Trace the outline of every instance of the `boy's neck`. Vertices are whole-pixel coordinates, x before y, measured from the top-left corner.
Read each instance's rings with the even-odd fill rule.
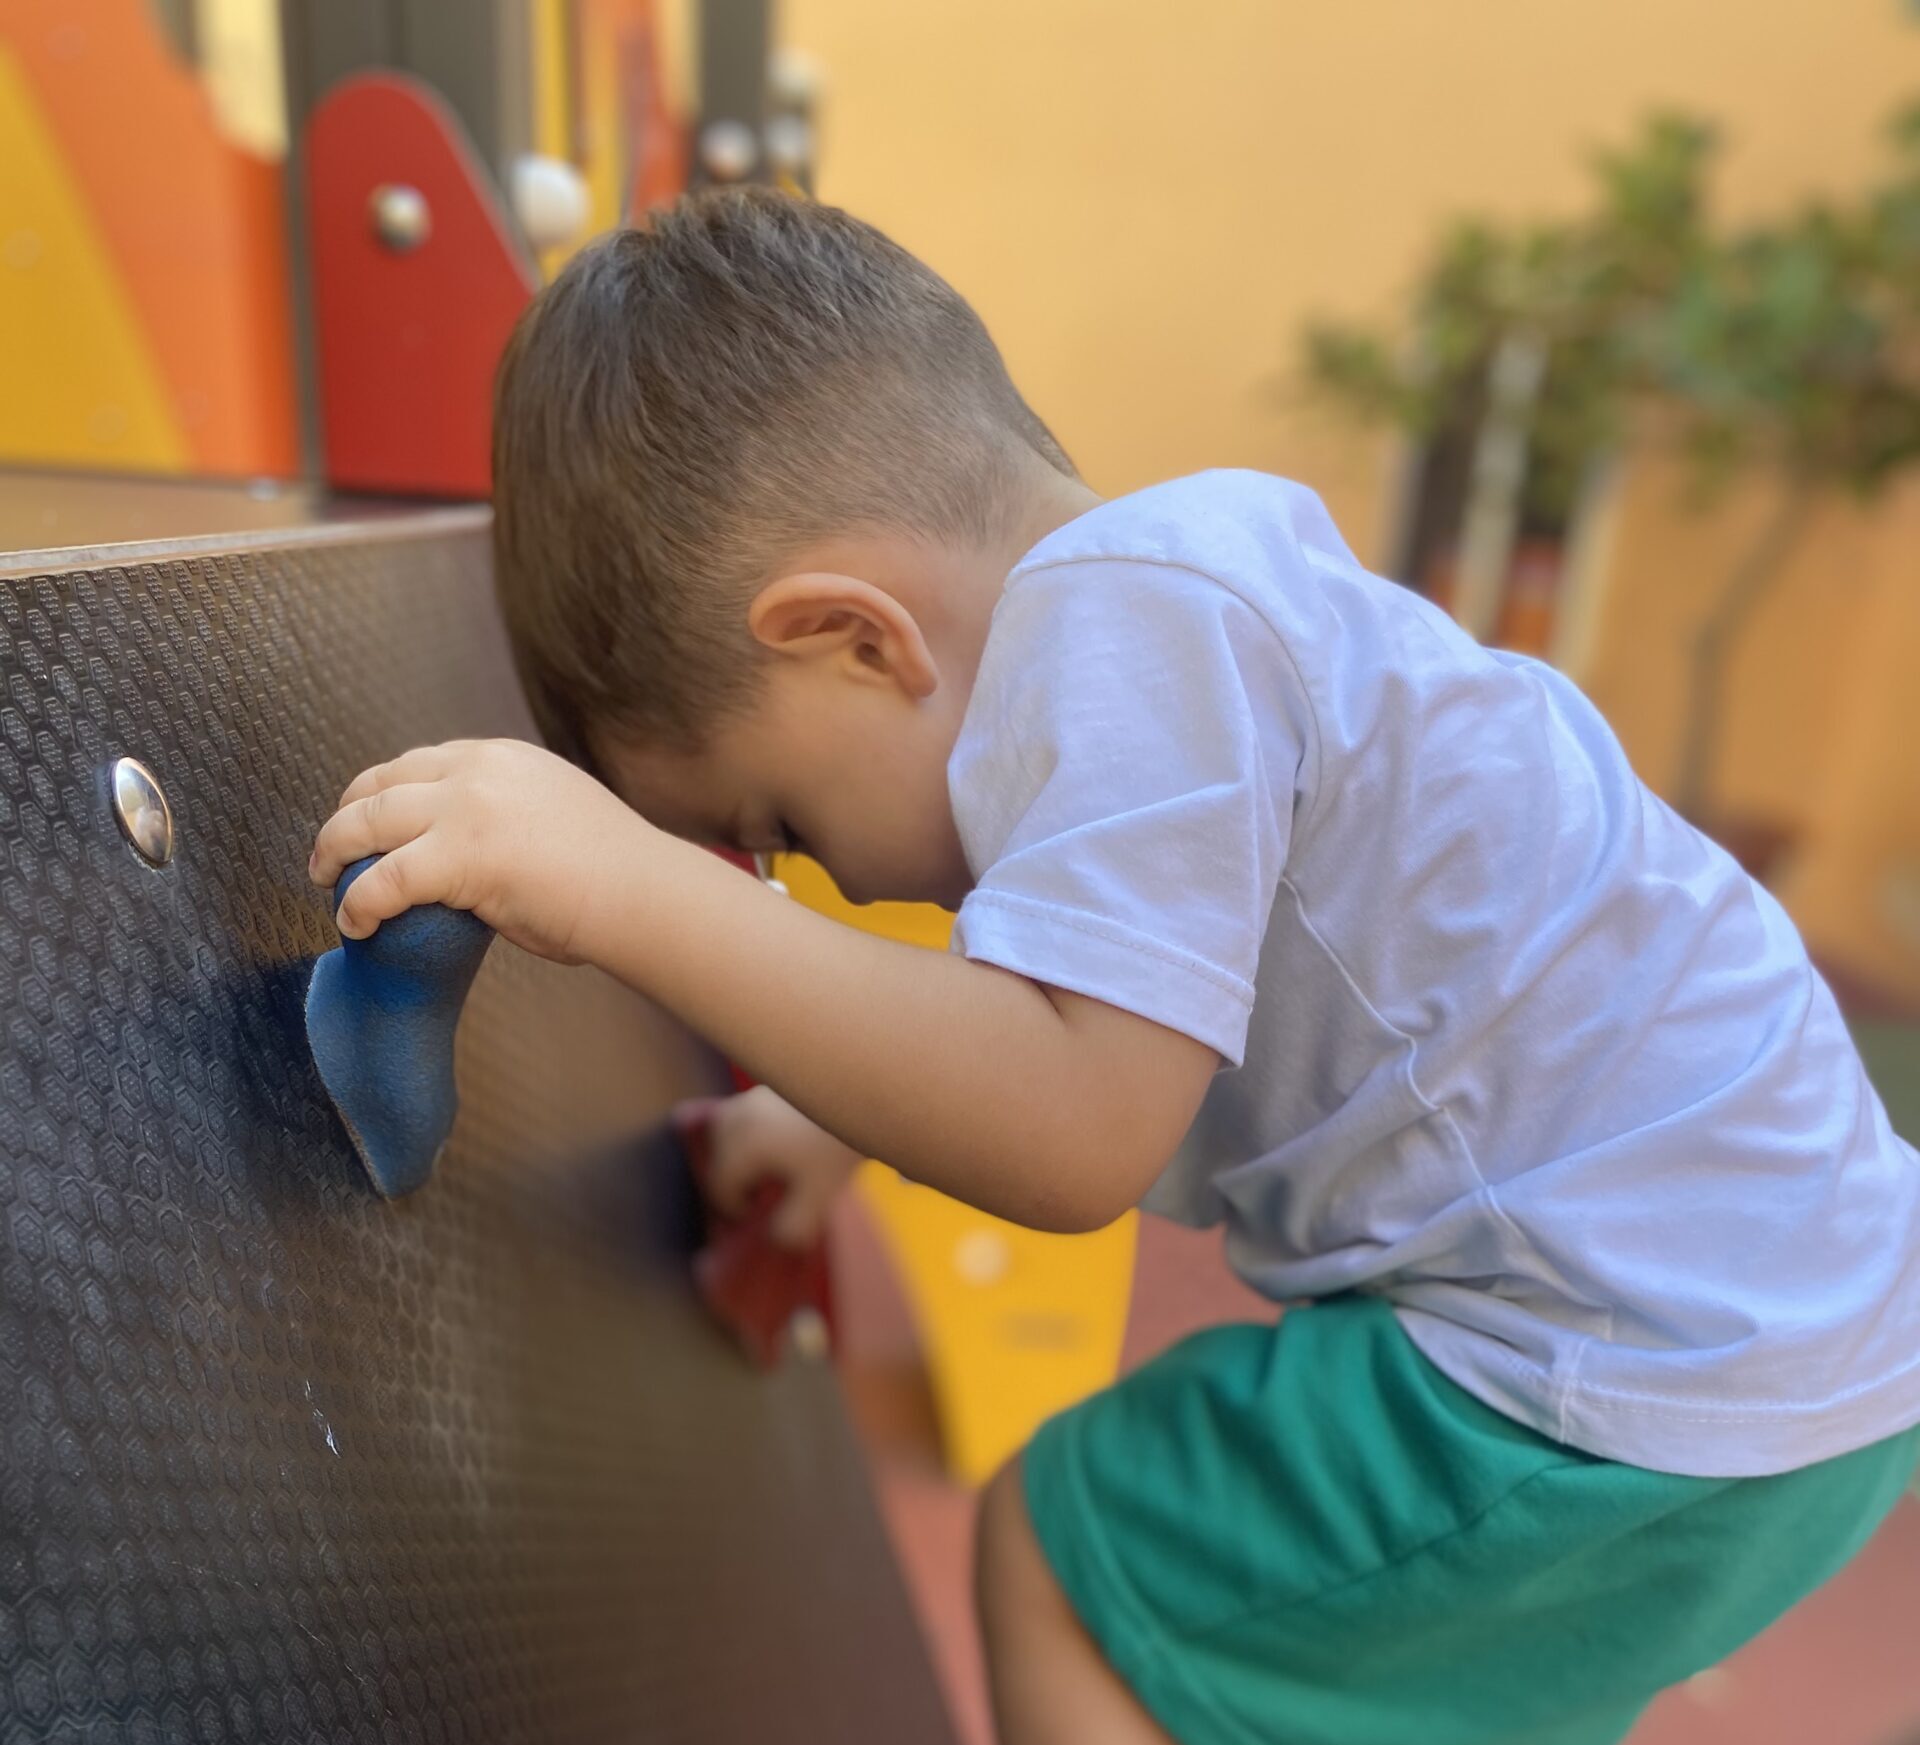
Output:
[[[909,610],[949,678],[959,677],[969,688],[1009,573],[1045,536],[1099,505],[1103,499],[1078,479],[1064,476],[1037,462],[1020,482],[1018,497],[1004,508],[997,537],[981,545],[939,544],[892,528],[866,529],[837,534],[791,556],[782,567],[787,574],[814,573],[852,577],[882,589]]]
[[[1104,500],[1081,480],[1036,467],[1016,512],[1005,517],[1003,537],[990,547],[968,554],[964,587],[946,592],[943,602],[959,648],[949,645],[949,659],[958,651],[965,663],[968,686],[982,654],[993,615],[1011,571],[1035,545],[1059,528],[1098,506]]]
[[[1019,516],[1010,518],[1010,533],[1001,576],[1012,569],[1029,550],[1054,531],[1098,506],[1104,499],[1081,480],[1048,470],[1037,478]]]

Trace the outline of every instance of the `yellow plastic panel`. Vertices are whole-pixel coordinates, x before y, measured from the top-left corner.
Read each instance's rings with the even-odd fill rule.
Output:
[[[948,1465],[964,1482],[980,1483],[1024,1444],[1040,1423],[1115,1379],[1133,1275],[1138,1216],[1131,1214],[1099,1233],[1068,1237],[1039,1233],[993,1218],[873,1163],[857,1179],[857,1188],[891,1255],[915,1317],[940,1418]],[[935,907],[895,904],[849,905],[817,864],[783,856],[775,869],[796,900],[847,925],[935,950],[948,947],[952,918]]]
[[[1110,1383],[1117,1372],[1134,1264],[1138,1214],[1130,1213],[1105,1230],[1082,1236],[1051,1236],[1004,1222],[908,1181],[885,1165],[870,1164],[856,1180],[863,1204],[876,1222],[901,1278],[920,1334],[939,1416],[948,1467],[965,1483],[980,1484],[1019,1450],[1044,1420]]]
[[[564,163],[573,158],[575,119],[571,106],[574,64],[573,7],[571,0],[534,0],[529,14],[533,150]],[[594,197],[594,217],[578,238],[540,252],[538,263],[543,280],[551,280],[586,237],[606,227],[597,221],[601,199]]]
[[[570,58],[573,51],[569,34],[571,0],[533,0],[529,20],[532,103],[532,148],[541,154],[564,161],[571,157],[573,120],[569,107]]]
[[[12,335],[0,405],[0,458],[89,468],[182,469],[188,450],[130,299],[17,62],[0,43],[0,334]]]
[[[278,0],[196,0],[195,10],[202,77],[211,102],[215,124],[225,139],[260,158],[276,162],[285,159],[288,144]]]

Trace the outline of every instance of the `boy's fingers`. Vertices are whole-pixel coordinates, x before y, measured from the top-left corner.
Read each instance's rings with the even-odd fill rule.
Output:
[[[833,1185],[818,1179],[796,1178],[789,1185],[788,1190],[770,1219],[768,1229],[772,1241],[779,1247],[795,1250],[809,1249],[823,1234],[834,1191]]]
[[[434,789],[428,783],[382,788],[344,806],[320,829],[310,863],[310,875],[315,883],[331,888],[347,865],[370,855],[387,854],[420,836],[434,818]],[[356,882],[355,889],[371,875],[371,871]]]
[[[756,1146],[726,1146],[717,1135],[705,1181],[706,1194],[717,1209],[728,1216],[737,1216],[745,1211],[753,1188],[766,1179],[783,1175],[776,1162]]]
[[[669,1115],[670,1122],[682,1132],[701,1127],[710,1127],[715,1114],[725,1099],[716,1095],[683,1100],[675,1105]]]
[[[462,741],[447,744],[414,748],[389,761],[366,769],[343,792],[336,806],[338,810],[376,793],[399,785],[429,782],[444,778],[458,756]]]
[[[416,906],[444,900],[446,882],[439,868],[439,858],[427,841],[413,841],[387,854],[353,883],[336,917],[341,934],[356,939],[367,938],[382,923]]]

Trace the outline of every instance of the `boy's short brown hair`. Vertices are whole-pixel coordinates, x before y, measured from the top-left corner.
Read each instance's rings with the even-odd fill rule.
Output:
[[[761,189],[694,194],[640,228],[619,230],[582,249],[524,315],[504,356],[497,385],[493,456],[497,588],[520,672],[539,726],[552,748],[591,767],[595,734],[696,749],[710,725],[752,700],[759,674],[745,614],[753,589],[812,540],[865,526],[901,529],[935,541],[989,541],[1022,470],[1040,462],[1071,475],[1071,462],[1017,392],[980,318],[943,279],[872,227],[834,208]]]

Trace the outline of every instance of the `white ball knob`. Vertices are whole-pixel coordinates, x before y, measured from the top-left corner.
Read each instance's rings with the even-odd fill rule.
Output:
[[[796,109],[810,107],[818,100],[823,82],[818,63],[803,52],[785,47],[774,54],[770,72],[770,93],[776,105],[783,108]]]
[[[571,163],[539,154],[525,154],[513,164],[510,179],[510,199],[513,211],[530,246],[537,251],[563,246],[579,237],[588,225],[591,198],[584,177]]]
[[[752,128],[738,120],[721,120],[708,125],[699,136],[699,153],[702,167],[716,182],[738,182],[751,173],[758,158],[758,143]]]
[[[798,115],[775,116],[767,123],[766,143],[769,162],[776,170],[797,178],[809,166],[813,153],[813,131],[809,123]]]

